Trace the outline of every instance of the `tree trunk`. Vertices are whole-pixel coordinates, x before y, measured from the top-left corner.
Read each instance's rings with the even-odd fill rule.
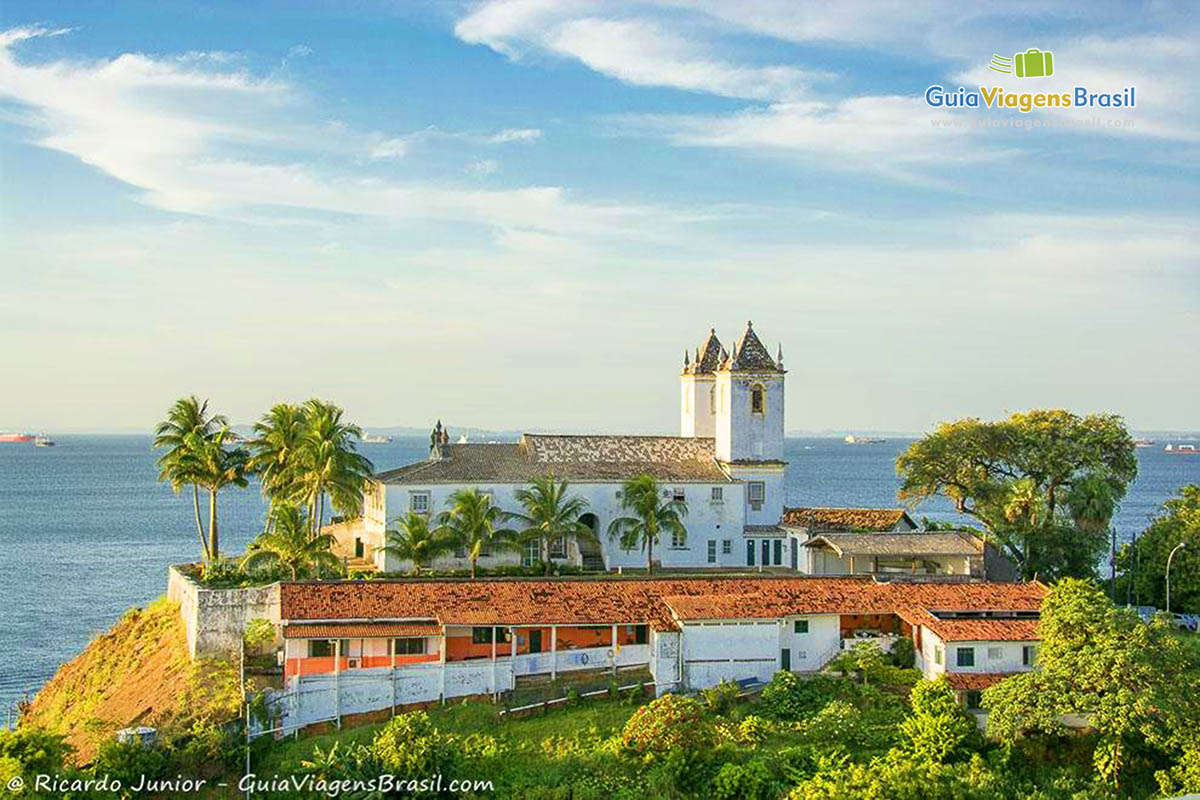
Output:
[[[219,543],[218,524],[217,493],[217,489],[210,489],[209,518],[209,542],[210,558],[215,564],[219,559]]]
[[[652,555],[653,551],[653,538],[648,536],[647,539],[647,573],[652,575],[653,565],[653,559]]]
[[[198,535],[202,550],[203,557],[206,562],[210,560],[209,547],[206,540],[200,512],[199,502],[198,485],[193,484],[193,490],[194,512]]]
[[[470,571],[472,580],[476,579],[476,559],[472,558],[470,561]]]

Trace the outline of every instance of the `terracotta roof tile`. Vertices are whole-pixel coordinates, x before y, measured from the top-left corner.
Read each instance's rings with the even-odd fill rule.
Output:
[[[327,638],[416,637],[440,636],[442,632],[441,625],[433,623],[382,623],[331,624],[291,624],[284,627],[283,636],[288,639]]]
[[[787,526],[811,528],[818,531],[890,531],[903,521],[915,530],[916,526],[903,508],[886,509],[866,508],[796,507],[784,509],[781,522]]]
[[[948,641],[982,639],[1029,639],[1037,620],[992,619],[944,620],[933,615],[936,610],[979,611],[1036,611],[1046,590],[1040,583],[881,583],[862,578],[780,578],[706,577],[666,579],[533,580],[419,580],[286,583],[280,588],[283,620],[358,621],[375,618],[383,620],[434,618],[443,625],[516,625],[549,624],[590,625],[648,623],[657,630],[676,630],[676,620],[773,618],[804,613],[896,613],[911,624],[925,625]]]
[[[969,673],[949,672],[945,674],[949,685],[954,689],[960,691],[976,691],[985,689],[1017,673]]]

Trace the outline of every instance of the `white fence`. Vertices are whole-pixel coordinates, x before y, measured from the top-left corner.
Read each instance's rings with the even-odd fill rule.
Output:
[[[388,668],[362,669],[293,678],[289,691],[271,694],[268,703],[273,715],[280,720],[275,726],[285,735],[312,724],[337,720],[344,716],[386,709],[394,706],[435,701],[441,699],[504,692],[514,688],[514,676],[511,664],[506,660],[447,663],[444,668],[440,663],[410,665],[393,670]]]
[[[592,669],[620,667],[648,664],[650,659],[650,645],[626,645],[619,648],[599,647],[564,650],[516,656],[513,666],[514,674],[520,676]]]
[[[589,648],[492,659],[478,659],[460,662],[412,664],[396,668],[352,669],[337,674],[331,673],[293,677],[288,691],[270,694],[269,703],[273,716],[280,720],[276,725],[285,735],[308,725],[337,720],[344,716],[386,709],[391,707],[473,695],[492,694],[513,690],[517,675],[549,674],[555,656],[557,672],[630,666],[648,663],[650,655],[649,645],[628,645],[615,650],[611,648]]]

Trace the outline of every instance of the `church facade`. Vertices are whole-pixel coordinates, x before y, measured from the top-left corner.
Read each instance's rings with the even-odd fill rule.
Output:
[[[639,549],[627,550],[606,534],[612,520],[627,514],[621,507],[621,483],[644,472],[656,477],[665,496],[687,503],[686,537],[664,536],[655,549],[655,561],[665,568],[757,567],[799,569],[805,553],[799,547],[805,536],[781,526],[785,496],[784,423],[785,375],[780,347],[773,358],[749,323],[728,350],[711,330],[699,348],[685,353],[681,376],[680,436],[523,434],[516,443],[451,443],[446,430],[434,430],[428,459],[374,475],[366,491],[362,525],[354,527],[354,552],[384,572],[402,571],[410,566],[381,551],[387,526],[410,512],[434,516],[447,509],[448,497],[461,488],[475,488],[490,495],[502,511],[521,511],[513,494],[534,479],[549,474],[570,485],[570,493],[587,499],[589,509],[581,518],[596,534],[599,543],[569,540],[550,543],[551,561],[599,570],[645,567],[645,553]],[[539,557],[532,546],[528,552],[484,554],[480,566],[527,563]],[[436,560],[436,569],[465,568],[468,563],[462,551]]]

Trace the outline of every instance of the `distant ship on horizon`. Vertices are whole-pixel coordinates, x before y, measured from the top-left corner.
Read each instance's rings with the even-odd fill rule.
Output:
[[[380,435],[373,435],[368,433],[364,433],[360,440],[366,444],[383,444],[390,443],[392,440],[390,436]]]
[[[847,435],[844,439],[844,443],[852,445],[860,445],[882,443],[886,443],[886,439],[861,436]]]
[[[23,443],[34,442],[36,438],[34,434],[13,432],[0,432],[0,443]]]
[[[1164,449],[1164,452],[1175,455],[1200,455],[1200,451],[1195,444],[1176,444],[1178,445],[1167,444]]]

